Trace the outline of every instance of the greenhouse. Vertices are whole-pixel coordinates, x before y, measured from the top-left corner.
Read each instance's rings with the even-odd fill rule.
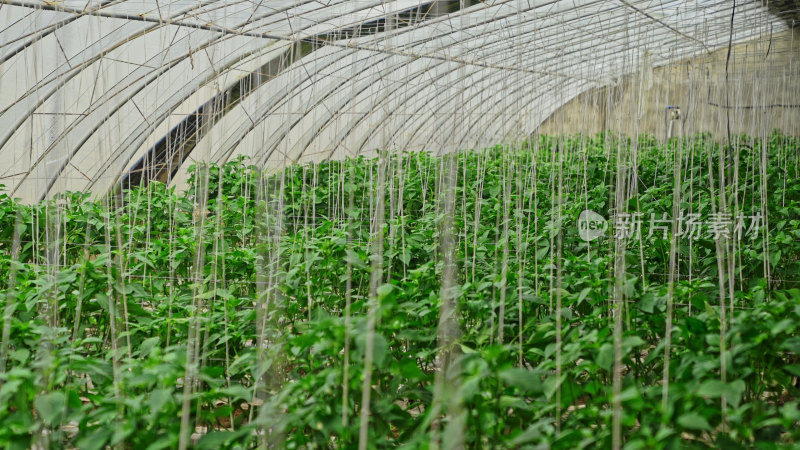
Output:
[[[0,0],[0,449],[350,449],[796,448],[800,443],[800,0]]]

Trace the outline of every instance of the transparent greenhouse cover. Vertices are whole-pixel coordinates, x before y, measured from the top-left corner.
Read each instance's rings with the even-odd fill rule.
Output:
[[[169,132],[194,117],[202,105],[209,120],[184,165],[199,160],[222,162],[243,154],[262,167],[273,168],[287,164],[369,154],[380,148],[443,151],[495,144],[527,135],[563,104],[589,88],[617,84],[622,76],[640,70],[644,59],[654,67],[748,40],[769,29],[776,32],[788,27],[757,1],[739,1],[732,17],[730,0],[546,0],[459,2],[348,0],[189,1],[113,0],[3,0],[0,6],[0,182],[12,196],[32,202],[69,189],[102,194],[120,182]],[[252,87],[239,89],[235,102],[226,97],[247,79]]]

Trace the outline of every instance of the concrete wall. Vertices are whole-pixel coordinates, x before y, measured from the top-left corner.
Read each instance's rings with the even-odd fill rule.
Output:
[[[575,98],[563,106],[540,126],[537,132],[551,134],[594,133],[604,130],[620,131],[632,136],[648,132],[662,139],[666,134],[665,109],[668,105],[680,106],[682,119],[674,124],[674,136],[683,133],[711,132],[720,140],[727,136],[729,121],[731,134],[743,132],[753,136],[764,136],[777,127],[788,134],[800,136],[800,27],[793,31],[788,31],[732,47],[726,83],[727,46],[709,54],[659,68],[648,68],[645,56],[638,74],[627,77],[616,85],[593,89]]]

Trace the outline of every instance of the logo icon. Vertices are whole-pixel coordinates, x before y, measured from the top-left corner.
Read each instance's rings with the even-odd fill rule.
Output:
[[[608,228],[608,223],[606,219],[596,212],[589,210],[583,210],[579,216],[578,221],[578,230],[580,238],[585,241],[588,242],[592,241],[605,234]]]

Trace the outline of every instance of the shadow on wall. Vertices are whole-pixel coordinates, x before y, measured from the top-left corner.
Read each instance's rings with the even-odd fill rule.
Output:
[[[791,135],[800,135],[800,36],[793,36],[792,30],[733,46],[726,79],[727,46],[711,53],[653,69],[647,67],[646,56],[642,58],[642,69],[636,74],[628,76],[616,85],[592,89],[572,99],[541,124],[536,133],[549,134],[574,133],[575,129],[591,134],[605,130],[619,131],[630,135],[649,133],[661,138],[666,136],[668,126],[666,118],[667,106],[679,106],[682,114],[671,135],[711,132],[718,139],[726,138],[729,126],[731,134],[744,133],[756,136],[764,136],[777,128]]]
[[[770,11],[777,16],[782,18],[790,28],[792,28],[800,26],[800,0],[753,0],[765,4]]]

